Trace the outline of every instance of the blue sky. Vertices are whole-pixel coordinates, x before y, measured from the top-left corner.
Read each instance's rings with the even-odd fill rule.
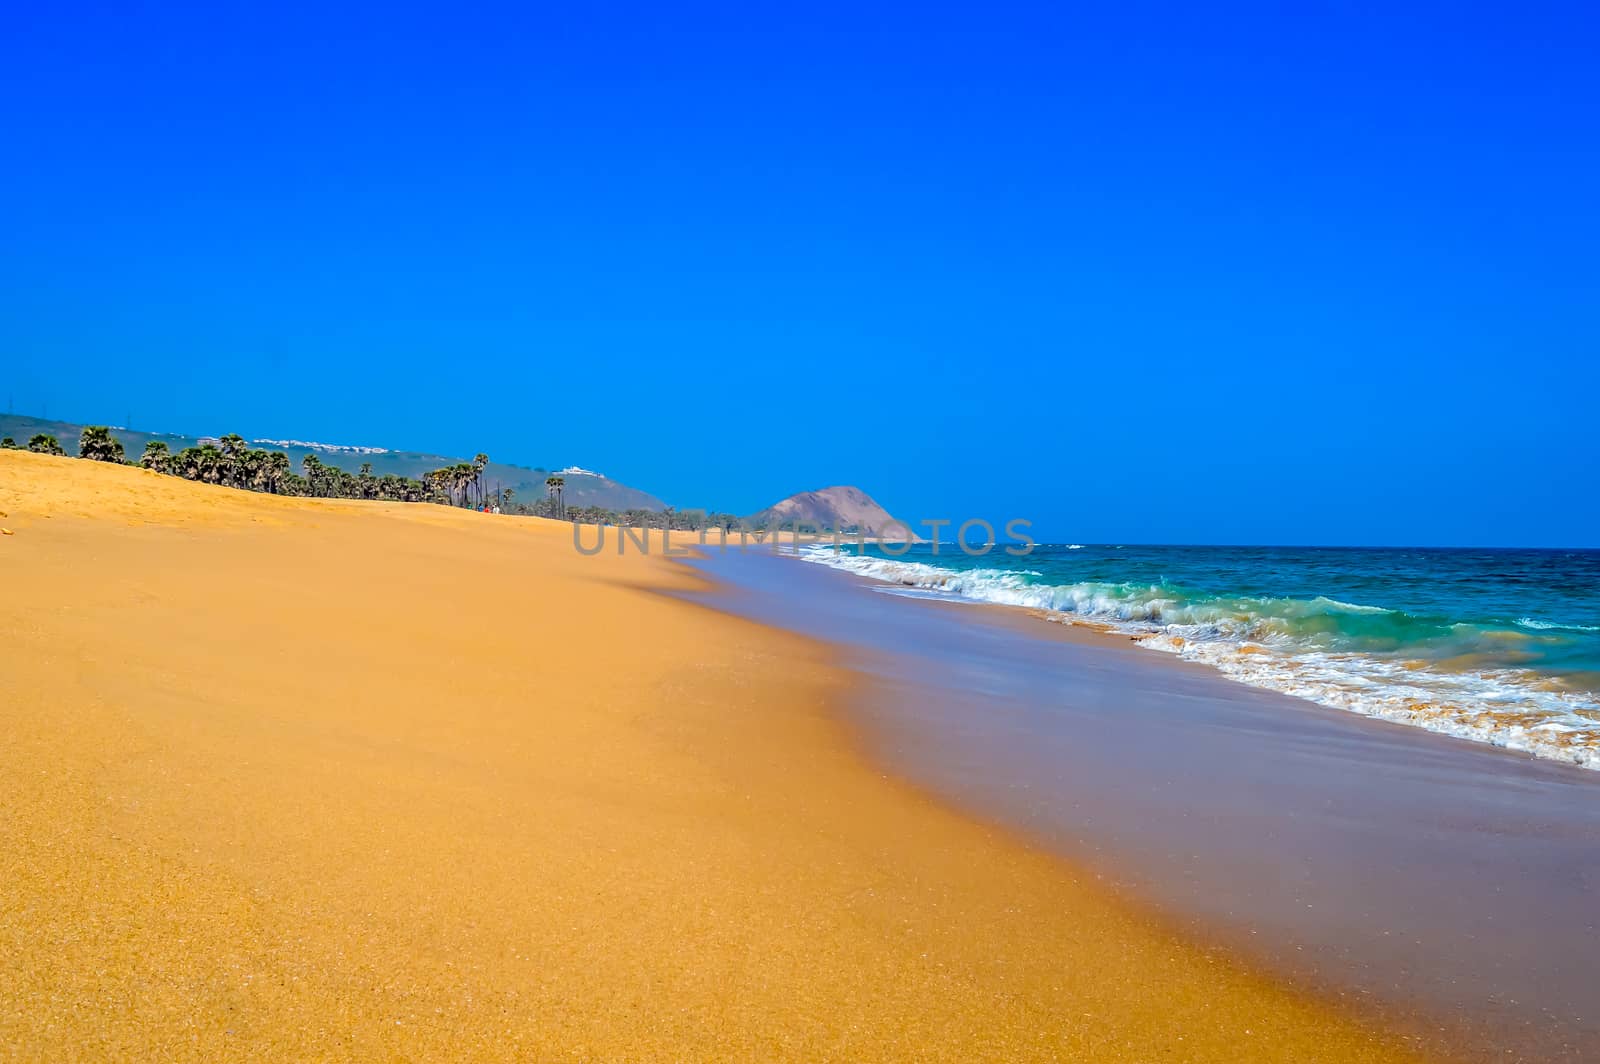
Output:
[[[1288,6],[1045,6],[562,7],[392,4],[344,9],[160,5],[112,12],[43,4],[12,10],[0,45],[6,233],[0,254],[0,393],[17,411],[159,429],[305,438],[594,467],[676,503],[749,511],[802,488],[854,482],[906,517],[1027,516],[1048,539],[1094,541],[1600,545],[1600,467],[1594,429],[1600,350],[1600,24],[1582,7],[1304,9]]]

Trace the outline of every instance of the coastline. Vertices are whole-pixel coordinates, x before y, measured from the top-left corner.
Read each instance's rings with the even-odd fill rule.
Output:
[[[813,545],[789,551],[804,560],[852,573],[910,596],[1004,607],[1059,624],[1129,638],[1142,648],[1206,667],[1234,681],[1366,717],[1600,771],[1600,706],[1592,692],[1600,674],[1585,668],[1583,636],[1598,629],[1586,623],[1540,620],[1527,614],[1488,615],[1512,607],[1493,593],[1498,578],[1492,551],[1418,548],[1405,554],[1410,573],[1385,556],[1382,572],[1397,585],[1374,589],[1373,548],[1194,548],[1140,545],[1128,549],[1142,575],[1129,579],[1101,566],[1126,548],[1072,544],[1056,553],[1088,551],[1074,573],[1047,557],[1026,567],[971,568],[929,557],[863,556]],[[1425,554],[1435,566],[1441,557],[1470,558],[1477,568],[1455,568],[1441,583],[1476,581],[1491,589],[1475,602],[1449,596],[1417,599],[1416,580]],[[1550,559],[1592,551],[1528,550],[1536,589],[1521,592],[1550,609],[1549,586],[1538,587],[1539,569],[1548,585]],[[1271,556],[1288,572],[1273,590],[1247,572]],[[1226,573],[1190,568],[1194,551],[1233,555]],[[1220,581],[1206,592],[1180,586],[1184,578]],[[1328,573],[1325,558],[1337,550],[1348,572]],[[1314,584],[1304,578],[1311,565],[1320,569]],[[1391,608],[1390,592],[1408,608]],[[1179,573],[1169,585],[1168,567]]]
[[[1040,621],[1016,608],[901,594],[865,577],[772,554],[735,552],[709,556],[702,568],[735,589],[708,599],[733,613],[834,642],[872,686],[850,704],[870,757],[958,810],[978,813],[1115,886],[1192,941],[1227,946],[1248,962],[1464,1059],[1583,1059],[1596,1031],[1594,896],[1584,855],[1600,842],[1596,781],[1588,771],[1343,711],[1235,682],[1200,664],[1146,652],[1125,639]]]
[[[841,705],[853,680],[826,645],[671,598],[701,580],[658,558],[577,555],[567,525],[424,506],[261,497],[94,462],[0,453],[0,507],[16,535],[0,542],[0,566],[13,606],[5,685],[3,801],[5,906],[0,911],[0,1041],[19,1057],[437,1057],[740,1058],[1415,1059],[1402,1040],[1173,933],[1080,869],[892,778],[868,757]]]

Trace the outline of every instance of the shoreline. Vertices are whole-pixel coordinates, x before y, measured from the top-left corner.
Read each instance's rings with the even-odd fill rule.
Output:
[[[1157,651],[1173,661],[1200,666],[1239,685],[1272,692],[1361,717],[1587,771],[1600,771],[1599,739],[1540,713],[1594,714],[1592,694],[1556,676],[1526,676],[1517,692],[1525,697],[1560,699],[1559,706],[1519,711],[1494,704],[1505,692],[1478,693],[1467,699],[1404,687],[1426,675],[1434,685],[1474,678],[1470,670],[1434,669],[1438,663],[1419,660],[1381,661],[1355,653],[1304,653],[1301,647],[1280,654],[1277,647],[1250,640],[1188,638],[1160,624],[1110,618],[942,589],[944,578],[986,572],[948,570],[922,559],[876,558],[866,567],[809,557],[792,548],[784,556],[846,572],[877,585],[894,588],[911,597],[1018,612],[1062,627],[1127,639],[1145,651]],[[1358,671],[1348,676],[1312,663],[1318,657],[1363,662],[1367,670],[1380,669],[1380,681]],[[920,576],[883,576],[872,568],[907,568]]]
[[[797,569],[791,556],[730,553],[706,568],[739,592],[719,597],[730,611],[834,642],[876,687],[852,709],[868,736],[869,756],[954,809],[979,815],[1115,885],[1192,941],[1222,945],[1323,999],[1355,1004],[1389,1028],[1417,1032],[1442,1053],[1488,1060],[1499,1046],[1532,1059],[1582,1059],[1595,1012],[1592,893],[1583,889],[1585,839],[1600,843],[1592,777],[1571,767],[1401,726],[1378,728],[1355,714],[1235,682],[1213,670],[1060,624],[1044,629],[1023,610],[879,592],[884,583],[820,565]]]
[[[974,600],[930,596],[919,600],[937,608],[977,611],[993,618],[995,623],[1011,627],[1031,638],[1059,639],[1109,652],[1138,650],[1137,666],[1173,670],[1178,674],[1217,678],[1251,692],[1261,692],[1302,703],[1316,712],[1338,713],[1363,722],[1363,726],[1406,742],[1437,743],[1525,763],[1536,763],[1586,774],[1598,770],[1589,766],[1412,724],[1382,716],[1357,712],[1277,689],[1249,683],[1221,671],[1207,662],[1180,657],[1166,652],[1153,653],[1141,645],[1146,637],[1125,632],[1112,626],[1067,615],[1053,616],[1049,610]],[[858,578],[890,586],[904,586],[860,576]]]
[[[529,1057],[568,1053],[607,1058],[1021,1057],[1417,1060],[1405,1042],[1216,952],[1182,941],[1079,868],[886,776],[860,746],[843,705],[852,680],[826,645],[666,597],[694,586],[674,564],[577,556],[564,525],[423,506],[263,497],[93,462],[0,453],[0,510],[9,511],[0,568],[18,606],[6,682],[5,761],[30,770],[0,778],[7,904],[0,911],[0,1038],[22,1056]]]

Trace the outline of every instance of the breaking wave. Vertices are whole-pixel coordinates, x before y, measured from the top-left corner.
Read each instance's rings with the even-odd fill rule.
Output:
[[[1570,631],[1589,632],[1600,631],[1600,626],[1565,624],[1547,622],[1528,617],[1523,617],[1516,621],[1517,625],[1531,630],[1542,631]]]
[[[1233,679],[1346,710],[1600,770],[1600,696],[1517,664],[1534,657],[1540,639],[1555,639],[1554,630],[1595,631],[1596,627],[1548,623],[1526,616],[1506,626],[1468,623],[1324,597],[1231,597],[1204,593],[1165,583],[1047,582],[1037,570],[988,568],[960,570],[921,562],[850,554],[820,546],[801,549],[800,557],[876,580],[937,595],[1033,609],[1052,620],[1089,622],[1128,634],[1145,647],[1209,665]]]

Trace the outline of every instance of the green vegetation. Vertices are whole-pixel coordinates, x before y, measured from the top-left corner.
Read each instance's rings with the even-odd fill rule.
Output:
[[[208,440],[174,453],[164,440],[148,439],[137,463],[127,461],[123,442],[105,426],[84,426],[78,440],[80,459],[135,465],[154,472],[225,487],[282,495],[435,503],[479,507],[489,502],[482,483],[488,457],[480,453],[473,463],[461,463],[427,472],[422,478],[373,474],[371,462],[363,463],[357,475],[324,463],[314,454],[307,454],[302,462],[303,476],[294,474],[287,452],[254,448],[239,434],[227,434],[214,441]],[[39,432],[28,441],[29,451],[61,456],[66,453],[56,436]],[[509,505],[512,492],[508,489],[493,496]],[[12,437],[4,437],[3,446],[16,448]]]
[[[145,468],[160,472],[166,472],[172,457],[169,446],[166,442],[158,440],[152,440],[147,443],[139,464]]]
[[[565,481],[560,475],[546,478],[547,499],[513,507],[514,488],[488,490],[483,479],[489,456],[479,452],[472,462],[461,462],[428,471],[419,478],[373,474],[372,462],[363,462],[357,474],[325,463],[315,454],[307,453],[301,463],[302,475],[294,474],[287,452],[252,448],[239,434],[230,434],[173,452],[164,440],[148,439],[137,463],[128,463],[159,473],[208,484],[280,495],[431,503],[476,508],[498,506],[506,513],[618,525],[691,531],[705,527],[738,530],[741,520],[730,514],[636,508],[619,511],[596,506],[567,508],[563,497]],[[105,426],[84,426],[79,437],[79,458],[124,464],[124,444]],[[40,433],[29,439],[28,450],[64,456],[65,452],[55,435]],[[9,436],[3,445],[15,447]]]
[[[568,500],[568,478],[540,471],[545,497],[532,502],[516,502],[518,495],[538,495],[524,479],[509,486],[493,477],[499,472],[532,473],[520,467],[496,466],[481,452],[471,461],[451,462],[413,476],[377,471],[374,461],[362,461],[356,473],[331,464],[316,453],[296,446],[285,450],[255,448],[238,433],[213,439],[188,437],[153,438],[148,434],[91,425],[77,427],[78,458],[136,466],[159,473],[208,484],[278,495],[430,503],[472,508],[497,507],[504,513],[596,524],[681,531],[763,529],[733,514],[640,506],[617,508],[593,504],[595,485],[614,496],[652,498],[600,478],[585,476],[576,479],[577,501]],[[28,439],[27,450],[61,456],[68,454],[56,434],[38,431]],[[126,449],[142,441],[143,449],[136,461],[126,456]],[[0,438],[0,448],[20,448],[11,435]],[[415,469],[422,455],[409,452],[403,457]],[[196,442],[175,451],[167,439]],[[395,453],[373,455],[379,461],[395,461]],[[301,455],[297,474],[291,452]]]
[[[565,478],[556,474],[545,478],[546,498],[513,506],[514,488],[487,489],[483,476],[490,459],[480,452],[472,462],[460,462],[434,469],[417,478],[392,474],[374,475],[372,462],[363,462],[356,474],[325,463],[316,454],[307,453],[301,461],[302,474],[294,474],[289,453],[252,447],[240,434],[230,434],[173,452],[165,440],[148,439],[137,462],[126,461],[124,444],[105,426],[84,426],[78,439],[80,459],[135,465],[154,472],[208,484],[280,495],[432,503],[465,507],[499,506],[502,512],[616,526],[694,531],[703,529],[737,531],[748,526],[737,515],[693,510],[630,508],[621,511],[598,506],[567,506],[564,498]],[[28,450],[62,456],[66,453],[55,435],[40,433],[29,439]],[[0,446],[17,448],[11,437],[3,438]]]
[[[699,510],[679,510],[669,507],[662,510],[635,508],[619,511],[596,506],[566,507],[561,502],[559,486],[553,486],[547,499],[530,504],[517,504],[513,511],[518,514],[584,523],[636,528],[670,529],[674,531],[724,530],[735,532],[743,528],[753,531],[765,531],[749,524],[734,514]]]
[[[86,426],[80,434],[79,447],[79,458],[122,464],[125,460],[124,446],[120,440],[111,435],[109,428],[105,426]]]
[[[356,476],[359,467],[369,463],[375,480],[390,475],[422,481],[431,470],[469,462],[469,458],[412,450],[376,450],[366,454],[346,449],[318,447],[289,441],[279,442],[260,440],[251,445],[288,453],[289,471],[299,474],[304,456],[314,453],[323,464],[337,466]],[[600,476],[567,476],[564,502],[568,505],[593,505],[620,511],[631,508],[660,510],[665,504],[651,495]],[[503,489],[512,488],[520,501],[531,501],[546,494],[545,481],[552,471],[548,469],[490,461],[481,468],[473,495],[492,503]],[[84,424],[0,413],[0,436],[10,436],[20,443],[39,433],[57,436],[67,454],[75,454]],[[129,458],[137,462],[149,441],[164,442],[172,454],[209,442],[220,447],[219,440],[176,433],[142,431],[113,427],[110,433],[121,441]]]

